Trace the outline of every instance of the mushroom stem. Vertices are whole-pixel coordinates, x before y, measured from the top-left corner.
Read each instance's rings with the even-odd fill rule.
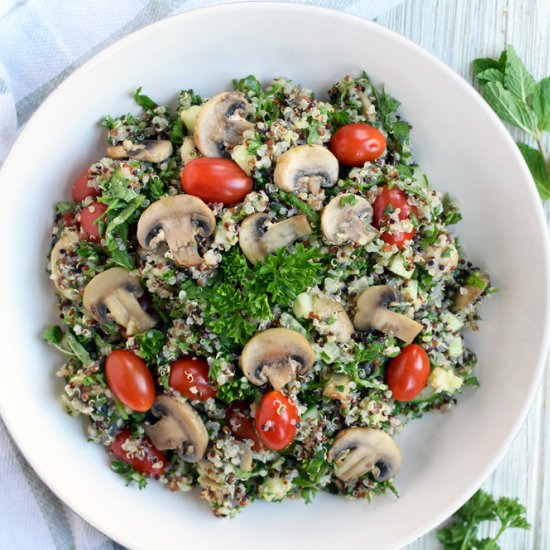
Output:
[[[120,288],[104,298],[104,304],[109,310],[114,321],[118,324],[126,327],[126,333],[130,335],[141,332],[153,327],[156,323],[154,319],[144,312],[140,304],[135,295],[128,292],[124,289]]]

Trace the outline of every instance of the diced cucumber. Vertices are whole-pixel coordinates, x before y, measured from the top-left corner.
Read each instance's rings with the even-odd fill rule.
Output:
[[[234,147],[231,153],[231,156],[234,162],[238,164],[245,173],[250,176],[253,167],[255,163],[255,156],[250,153],[244,143],[238,145]]]
[[[455,315],[450,312],[443,313],[442,320],[443,322],[448,325],[451,332],[457,332],[463,327],[464,323]]]
[[[292,330],[304,336],[307,336],[307,332],[297,320],[289,314],[285,312],[281,314],[280,320],[280,324],[287,329]]]
[[[406,279],[410,279],[414,273],[415,269],[413,266],[412,269],[407,270],[403,257],[398,253],[391,261],[388,267],[389,270],[398,275]]]
[[[432,387],[428,385],[413,399],[412,400],[413,403],[419,403],[432,401],[437,396]]]
[[[403,290],[403,294],[408,296],[408,297],[412,302],[418,298],[418,281],[411,279],[404,284],[402,288]]]
[[[348,290],[355,293],[358,296],[365,290],[370,286],[367,276],[363,276],[358,279],[348,284]]]
[[[451,340],[449,344],[448,349],[449,356],[455,358],[461,356],[463,352],[463,348],[462,339],[459,335]]]
[[[418,165],[414,167],[413,176],[413,180],[415,180],[420,184],[425,187],[428,187],[429,185],[428,179],[423,170],[422,170]]]
[[[331,364],[335,362],[340,356],[341,352],[337,344],[333,342],[329,342],[320,349],[320,358],[327,364]]]
[[[308,318],[309,314],[313,311],[313,297],[306,293],[300,293],[296,298],[293,305],[293,310],[297,318]]]
[[[183,122],[187,128],[191,133],[194,132],[196,121],[202,106],[194,105],[180,112],[180,117]]]

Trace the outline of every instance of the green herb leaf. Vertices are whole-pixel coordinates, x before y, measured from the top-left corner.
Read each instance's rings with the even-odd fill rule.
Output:
[[[503,68],[498,61],[492,58],[479,58],[474,60],[472,64],[474,74],[477,78],[480,73],[481,73],[487,70],[492,69],[502,72]]]
[[[536,86],[533,94],[532,107],[538,119],[538,127],[541,132],[546,131],[550,131],[550,77],[547,77],[539,82]]]
[[[142,87],[139,87],[134,93],[133,97],[137,104],[145,110],[152,110],[156,108],[158,104],[152,100],[149,96],[141,94]]]
[[[244,93],[245,95],[259,97],[262,93],[262,89],[261,84],[256,77],[252,75],[248,75],[248,76],[238,81],[233,79],[233,86],[234,90]]]
[[[137,334],[134,336],[139,345],[140,352],[146,361],[152,362],[157,360],[157,356],[162,350],[166,342],[166,336],[161,330],[153,329],[142,333]]]
[[[535,81],[532,75],[528,72],[523,63],[511,45],[506,48],[506,56],[504,74],[504,87],[511,92],[525,104],[532,94],[535,88]]]
[[[495,68],[490,68],[486,70],[481,72],[476,76],[481,85],[483,85],[488,82],[492,82],[497,81],[504,84],[504,74],[499,70]]]
[[[504,87],[500,82],[493,81],[486,84],[482,90],[483,96],[499,117],[504,121],[514,126],[523,130],[533,136],[537,129],[537,118],[532,109],[515,95]]]
[[[497,541],[503,533],[510,528],[530,529],[531,527],[525,516],[525,507],[519,503],[517,498],[502,497],[497,500],[483,490],[478,490],[471,499],[456,512],[450,524],[437,530],[437,538],[442,543],[445,550],[457,550],[476,549],[495,550],[499,548]],[[495,536],[482,539],[476,538],[480,525],[485,521],[498,522],[500,527]]]
[[[546,165],[545,160],[540,151],[520,142],[518,146],[530,170],[542,200],[546,200],[550,199],[550,176]]]
[[[339,205],[342,208],[348,205],[354,206],[357,202],[357,198],[355,195],[351,194],[346,194],[348,195],[344,195],[340,198]]]
[[[67,212],[73,211],[75,207],[74,203],[66,201],[62,201],[57,203],[56,202],[55,209],[56,214],[63,214]]]
[[[63,337],[63,333],[62,329],[58,326],[54,325],[54,326],[49,327],[43,331],[42,336],[45,342],[52,345],[57,345],[61,343]]]
[[[181,146],[183,142],[184,136],[184,125],[182,120],[179,116],[176,117],[171,125],[169,132],[169,138],[172,143],[177,146]]]

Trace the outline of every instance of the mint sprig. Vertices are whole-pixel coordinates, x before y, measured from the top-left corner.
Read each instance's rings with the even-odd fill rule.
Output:
[[[537,149],[525,143],[518,143],[519,148],[530,170],[542,200],[550,200],[550,175],[547,152],[543,143],[544,134],[550,131],[550,76],[537,83],[534,77],[530,74],[512,46],[507,46],[498,59],[488,58],[480,58],[473,61],[473,72],[479,84],[482,95],[499,117],[505,122],[521,130],[533,138],[537,145]]]

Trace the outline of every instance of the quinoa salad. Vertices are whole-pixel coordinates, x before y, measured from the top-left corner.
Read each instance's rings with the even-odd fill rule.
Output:
[[[64,382],[61,400],[69,415],[84,417],[89,440],[105,447],[113,471],[141,488],[154,479],[173,491],[187,492],[195,487],[217,517],[232,516],[256,499],[275,501],[298,497],[310,502],[318,490],[357,499],[397,491],[395,483],[403,459],[395,437],[408,422],[430,411],[448,411],[466,386],[477,386],[475,353],[466,346],[462,331],[478,329],[480,300],[494,291],[488,275],[470,262],[450,227],[462,219],[454,199],[431,188],[410,150],[410,126],[398,113],[399,102],[363,73],[356,78],[345,76],[320,99],[314,92],[281,77],[264,86],[253,76],[233,81],[232,88],[208,99],[183,89],[172,106],[159,105],[139,88],[134,95],[140,113],[105,118],[102,123],[107,135],[105,156],[85,169],[73,183],[70,200],[57,203],[47,269],[58,299],[59,324],[45,329],[44,340],[65,355],[56,375]]]

